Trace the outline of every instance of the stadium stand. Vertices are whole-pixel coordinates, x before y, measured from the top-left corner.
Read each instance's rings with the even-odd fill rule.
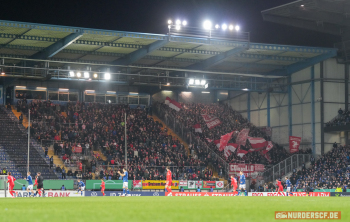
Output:
[[[27,171],[27,153],[28,147],[27,136],[25,128],[18,122],[16,118],[11,111],[7,110],[2,106],[0,109],[0,146],[2,146],[2,153],[0,161],[2,162],[4,161],[8,163],[4,165],[10,169],[14,167],[16,168],[18,173],[15,175],[19,178],[25,176]],[[44,177],[51,179],[57,179],[57,177],[52,170],[49,169],[48,159],[45,158],[44,152],[34,141],[30,141],[30,166],[29,170],[34,173],[35,172],[41,172]]]
[[[49,101],[34,100],[27,105],[30,109],[34,120],[32,125],[31,136],[46,146],[53,146],[54,153],[61,158],[65,165],[54,166],[58,178],[67,178],[69,170],[73,168],[72,177],[88,178],[92,177],[99,178],[104,177],[114,179],[118,179],[116,172],[125,165],[124,148],[124,111],[128,112],[127,122],[128,136],[127,141],[129,148],[128,157],[129,179],[165,179],[165,166],[172,166],[173,175],[174,179],[212,179],[213,171],[207,167],[217,164],[211,157],[198,150],[194,156],[188,155],[188,151],[183,143],[167,132],[166,128],[162,129],[162,125],[147,114],[146,109],[139,107],[132,109],[127,105],[123,105],[92,103],[69,103],[65,105],[54,104]],[[73,171],[80,162],[84,162],[84,169]],[[64,167],[66,176],[61,175]],[[62,110],[66,110],[66,115],[62,115]],[[21,106],[26,103],[22,101]]]
[[[319,189],[335,189],[339,186],[347,188],[350,184],[350,166],[349,168],[350,160],[350,147],[348,146],[334,145],[332,150],[325,154],[320,158],[316,161],[313,159],[309,168],[306,168],[306,166],[299,170],[294,172],[291,177],[291,181],[296,189],[310,190]]]
[[[266,164],[264,165],[272,164],[276,164],[291,155],[281,146],[274,142],[274,148],[268,152],[271,158],[270,164],[259,152],[250,152],[242,158],[235,153],[226,159],[223,152],[220,152],[212,141],[219,140],[221,136],[226,134],[235,130],[239,131],[245,128],[250,128],[249,136],[254,137],[261,137],[270,142],[271,138],[266,133],[256,127],[240,114],[226,104],[203,104],[199,103],[183,104],[183,108],[178,112],[163,103],[156,103],[155,105],[157,109],[163,109],[167,113],[165,114],[168,118],[172,118],[180,121],[186,129],[193,132],[196,138],[200,138],[201,141],[205,143],[223,159],[227,162],[232,163],[243,163]],[[204,121],[201,115],[204,113],[210,114],[219,118],[223,122],[220,126],[209,130]],[[200,124],[203,131],[202,133],[194,132],[193,126],[198,123]],[[311,153],[311,149],[306,150],[300,150],[299,153],[302,154]],[[248,151],[250,149],[250,145],[248,142],[244,149]],[[234,135],[230,141],[235,144],[236,135]],[[198,143],[193,145],[197,147]]]

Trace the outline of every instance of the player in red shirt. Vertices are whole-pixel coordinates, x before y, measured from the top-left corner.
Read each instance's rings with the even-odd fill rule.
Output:
[[[281,183],[281,180],[280,182],[277,178],[276,180],[278,188],[278,192],[283,192],[283,187]]]
[[[234,195],[238,194],[237,190],[236,192],[237,188],[237,181],[235,177],[233,176],[231,176],[231,184],[233,188]]]
[[[167,171],[166,182],[165,188],[167,192],[172,192],[171,188],[172,182],[172,174],[168,165],[166,168]]]
[[[105,192],[104,194],[105,188],[105,183],[103,177],[101,180],[101,184],[100,188],[101,186],[101,191],[103,195],[104,196],[105,196]]]
[[[12,176],[11,177],[11,172],[8,172],[8,179],[7,183],[9,183],[9,192],[13,198],[15,198],[14,194],[17,193],[12,189],[14,189],[15,183],[14,183],[16,179]]]

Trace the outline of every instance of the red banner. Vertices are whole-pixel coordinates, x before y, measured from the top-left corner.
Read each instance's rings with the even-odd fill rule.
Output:
[[[73,146],[73,150],[71,150],[75,153],[82,153],[82,147],[80,146]]]
[[[301,142],[301,137],[289,136],[289,143],[290,149],[290,153],[294,153],[299,151],[299,147]]]
[[[246,140],[247,140],[250,129],[244,129],[240,131],[238,135],[236,141],[238,145],[238,150],[240,150],[240,145],[241,145],[245,146],[246,144]]]
[[[232,153],[236,150],[238,145],[233,143],[228,143],[224,150],[224,155],[227,159],[231,154]]]
[[[230,164],[230,173],[236,173],[242,171],[244,172],[242,173],[262,172],[265,170],[263,164]]]
[[[205,122],[206,123],[208,128],[211,129],[221,124],[221,123],[220,119],[214,116],[209,115],[205,114],[201,114],[201,115],[203,118]]]
[[[165,192],[165,196],[235,196],[235,193],[231,192]]]
[[[211,188],[212,186],[213,189],[216,188],[216,181],[203,181],[203,187],[201,188]]]
[[[192,127],[195,129],[195,132],[202,133],[202,130],[200,124],[196,124]]]
[[[226,134],[222,136],[221,135],[220,144],[219,151],[223,151],[225,148],[228,142],[231,138],[233,133],[233,131],[231,132]]]
[[[248,196],[287,196],[287,193],[285,192],[250,192],[249,191]],[[313,196],[328,197],[330,196],[330,192],[309,192],[309,196]],[[292,195],[288,195],[291,196],[307,196],[307,193],[305,192],[292,192]]]

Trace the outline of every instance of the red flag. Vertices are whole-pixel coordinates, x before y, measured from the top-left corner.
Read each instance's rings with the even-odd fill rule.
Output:
[[[222,136],[221,135],[220,144],[219,151],[223,151],[226,146],[228,142],[231,138],[233,133],[233,131],[231,132],[226,134]]]
[[[271,163],[272,161],[269,154],[267,152],[264,156],[268,161],[269,162]]]
[[[219,150],[220,144],[220,140],[214,140],[214,143]]]
[[[258,138],[248,137],[249,143],[250,141],[251,146],[253,149],[257,149],[266,147],[267,143],[265,139],[263,138]]]
[[[301,142],[301,137],[289,136],[289,141],[290,153],[294,153],[299,151],[299,147]]]
[[[205,139],[209,142],[207,143],[210,143],[214,140],[207,138]]]
[[[169,107],[177,111],[180,111],[181,107],[182,108],[181,104],[174,100],[171,100],[169,104]]]
[[[171,101],[172,100],[168,97],[166,97],[165,102],[166,105],[170,105],[169,104]]]
[[[237,149],[238,144],[230,143],[228,143],[224,150],[224,154],[226,158],[227,159],[231,154],[232,153]]]
[[[273,145],[271,141],[269,141],[268,140],[266,149],[262,151],[262,154],[263,156],[273,148]]]
[[[192,127],[196,130],[194,131],[197,132],[202,133],[202,130],[200,124],[196,124]]]
[[[214,116],[209,115],[205,114],[201,114],[201,115],[203,118],[205,122],[206,123],[208,128],[211,129],[221,124],[221,123],[220,119]]]
[[[240,150],[237,152],[237,156],[241,157],[242,159],[243,157],[243,156],[247,154],[249,152],[244,150]]]
[[[242,129],[240,133],[239,131],[239,133],[236,140],[238,145],[238,150],[240,150],[240,145],[241,145],[245,146],[246,144],[246,142],[250,129],[243,129],[243,131]]]

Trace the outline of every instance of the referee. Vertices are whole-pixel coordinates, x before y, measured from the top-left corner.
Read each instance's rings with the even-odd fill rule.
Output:
[[[39,196],[42,196],[42,193],[41,195],[43,188],[43,181],[44,181],[43,177],[42,177],[40,172],[38,172],[37,175],[37,185],[38,183],[37,187],[37,191],[39,194]]]

